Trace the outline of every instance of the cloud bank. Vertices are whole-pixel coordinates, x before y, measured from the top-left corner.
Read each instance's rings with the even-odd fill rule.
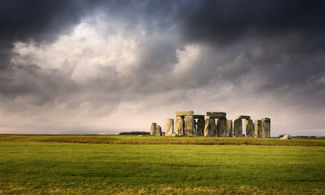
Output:
[[[207,111],[224,111],[228,113],[228,118],[233,119],[241,114],[247,114],[257,119],[267,116],[272,119],[272,137],[284,133],[296,135],[324,135],[325,95],[325,63],[324,47],[325,43],[324,7],[323,2],[291,1],[282,2],[266,1],[102,1],[73,0],[67,1],[39,1],[27,2],[15,0],[11,1],[0,1],[0,23],[1,27],[0,48],[0,133],[114,133],[127,130],[148,130],[152,121],[156,121],[164,127],[165,118],[174,117],[175,110],[192,110],[203,115]]]

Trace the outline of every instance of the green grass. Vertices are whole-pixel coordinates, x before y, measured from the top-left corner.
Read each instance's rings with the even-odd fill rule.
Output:
[[[261,145],[284,146],[325,146],[325,138],[296,138],[288,140],[279,140],[279,138],[243,138],[221,137],[178,137],[156,136],[149,136],[119,135],[14,135],[0,134],[0,141],[23,141],[46,142],[57,142],[74,143],[78,143],[119,144],[172,144],[211,145]]]
[[[0,141],[0,194],[76,194],[163,194],[279,194],[325,194],[325,146],[290,146],[246,145],[205,145],[157,144],[112,144],[114,142],[103,142],[111,144],[69,143],[47,142],[35,141],[13,138],[9,141],[8,135],[4,141]],[[135,140],[149,139],[149,137],[125,136],[87,136],[87,140]],[[297,141],[322,143],[324,140],[310,139],[298,139]],[[67,137],[74,139],[86,138],[84,136],[62,136],[66,142]],[[184,140],[200,139],[207,140],[203,138],[174,138]],[[165,138],[151,138],[149,140],[165,140]],[[242,139],[229,138],[237,141]],[[21,136],[35,138],[36,136]],[[53,136],[39,136],[43,138]]]

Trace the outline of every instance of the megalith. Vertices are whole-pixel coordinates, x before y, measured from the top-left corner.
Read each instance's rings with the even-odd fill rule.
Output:
[[[217,136],[220,137],[225,137],[229,136],[227,134],[227,119],[225,118],[218,118],[217,123]]]
[[[253,121],[250,119],[246,119],[245,122],[245,137],[253,137],[254,135],[254,130]]]
[[[176,117],[180,116],[184,116],[182,117],[187,116],[193,116],[194,115],[194,111],[177,111],[176,113]]]
[[[193,115],[186,115],[185,118],[185,135],[188,136],[193,136],[195,132],[194,118]]]
[[[237,118],[242,119],[246,119],[246,120],[250,119],[250,116],[246,115],[241,115]]]
[[[182,116],[177,116],[176,119],[175,131],[176,135],[180,136],[184,135],[184,117]]]
[[[234,135],[237,137],[242,137],[242,120],[243,119],[239,118],[235,120],[234,123]]]
[[[227,120],[227,136],[232,137],[232,130],[233,132],[232,128],[233,130],[232,125],[232,120]]]
[[[156,136],[162,136],[162,130],[160,125],[157,125],[156,130]]]
[[[254,125],[254,137],[256,138],[260,138],[261,136],[261,120],[255,120]]]
[[[264,118],[260,121],[262,121],[261,128],[261,136],[264,137],[269,138],[270,136],[270,118]]]
[[[215,119],[213,118],[207,117],[205,121],[204,134],[204,136],[209,137],[215,136]]]
[[[170,118],[169,117],[166,121],[166,130],[165,135],[168,136],[172,136],[172,135],[174,132],[174,119]]]
[[[204,126],[205,124],[204,115],[194,115],[194,119],[198,119],[197,120],[195,124],[195,126],[196,132],[195,130],[196,135],[201,136],[205,135],[204,134]]]
[[[286,140],[290,139],[290,138],[289,134],[285,134],[284,136],[279,139],[282,140]]]
[[[215,118],[226,118],[226,113],[224,112],[207,112],[206,115],[207,117],[208,115],[211,119],[212,117]]]
[[[156,135],[156,131],[157,125],[156,123],[152,123],[150,131],[150,135],[152,136]]]

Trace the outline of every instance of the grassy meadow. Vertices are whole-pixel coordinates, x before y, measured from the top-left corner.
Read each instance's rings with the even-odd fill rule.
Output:
[[[242,138],[169,137],[109,136],[44,135],[0,135],[0,194],[280,194],[325,194],[325,139],[305,139],[279,140],[274,138],[266,139]]]

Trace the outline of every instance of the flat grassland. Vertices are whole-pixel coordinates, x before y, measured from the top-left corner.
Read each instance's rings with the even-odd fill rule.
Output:
[[[85,136],[71,135],[0,135],[0,194],[110,194],[114,193],[119,194],[280,194],[325,194],[325,139],[302,139],[280,140],[273,138],[266,139],[244,138],[169,137],[109,136],[89,135]]]

